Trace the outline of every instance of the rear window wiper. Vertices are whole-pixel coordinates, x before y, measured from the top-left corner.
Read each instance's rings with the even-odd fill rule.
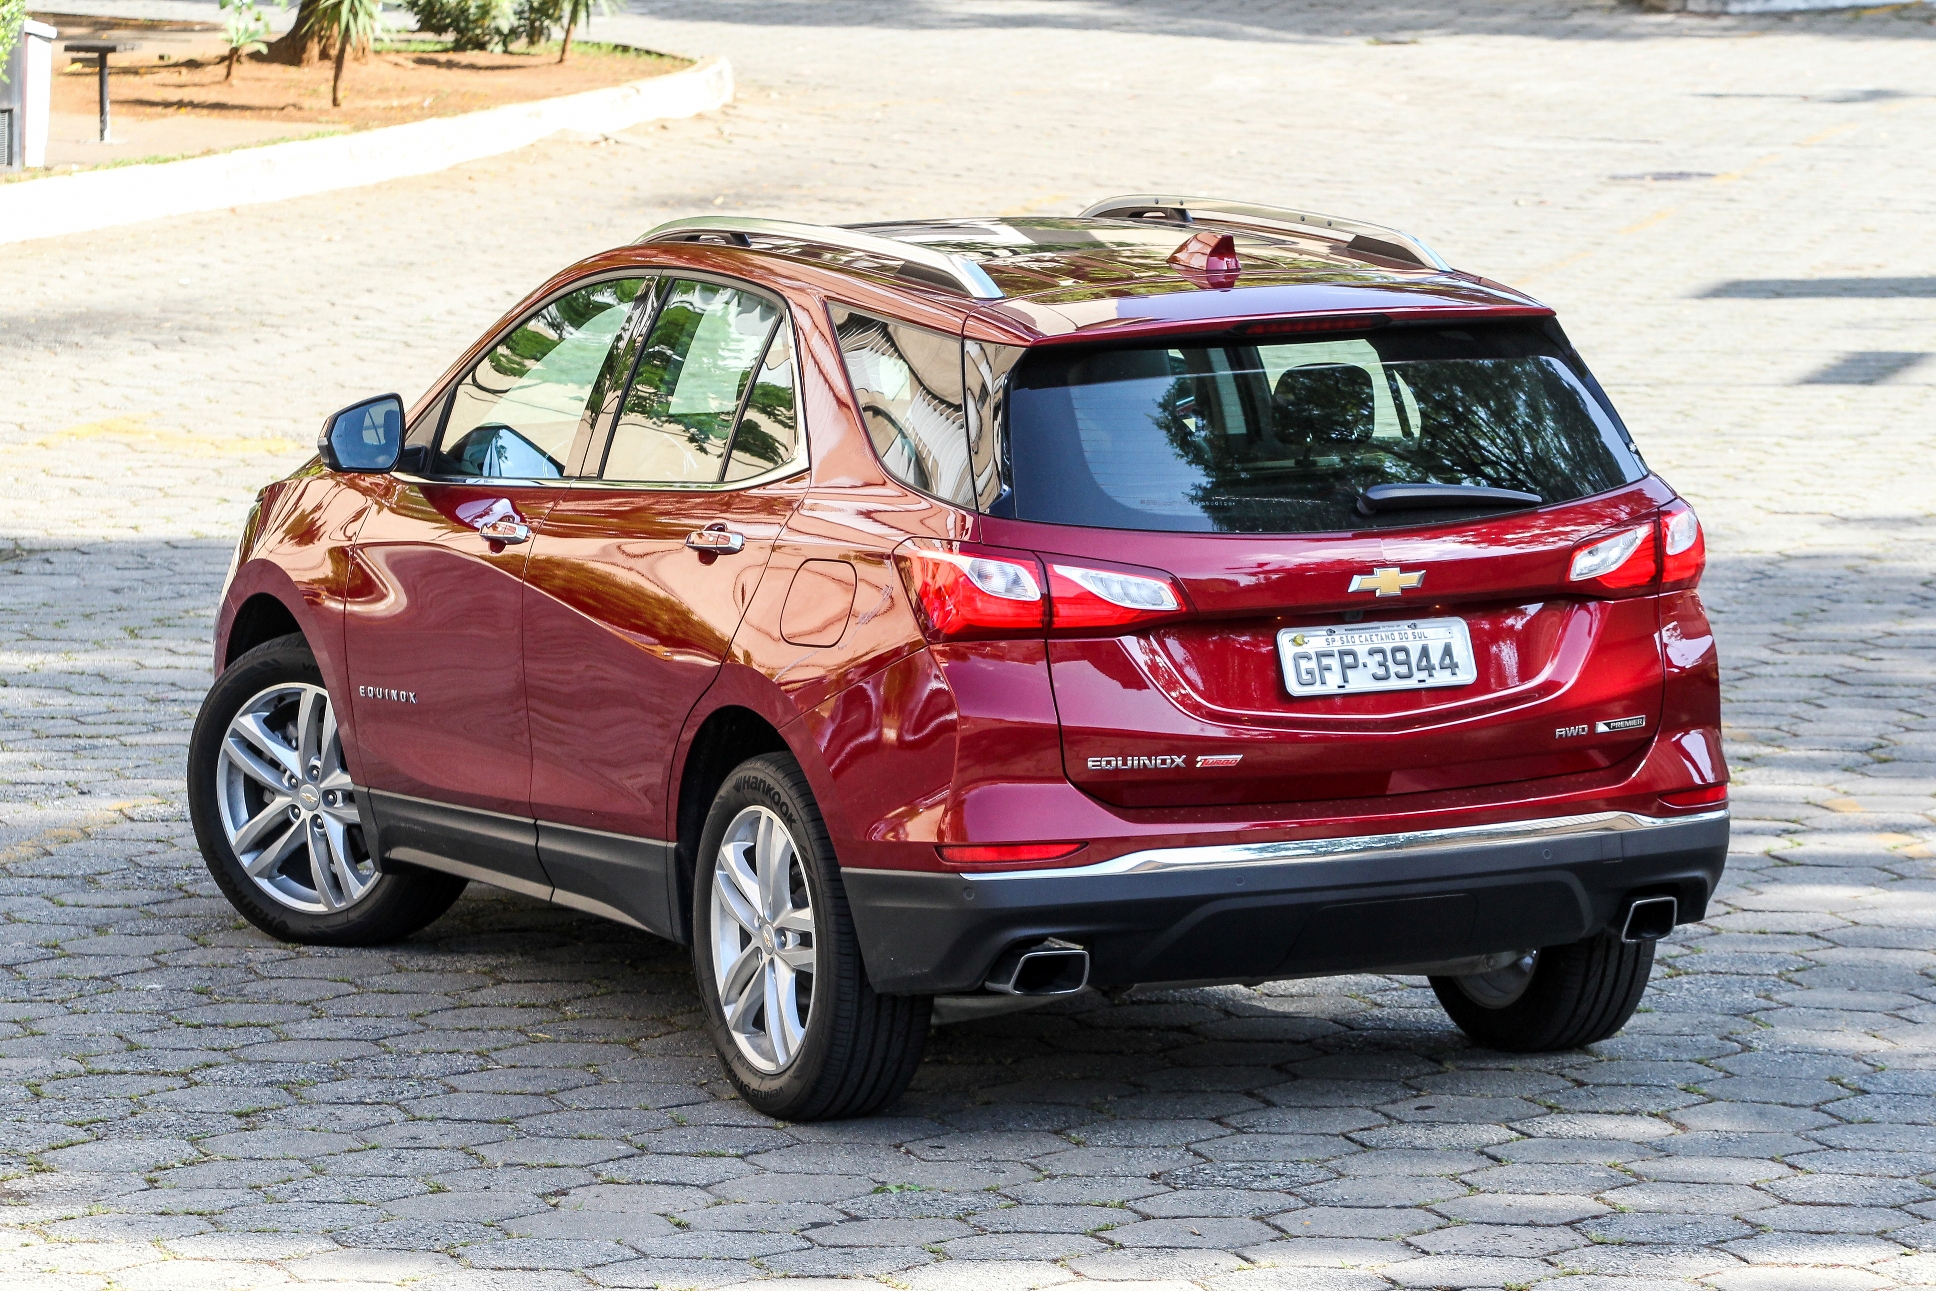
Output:
[[[1468,485],[1423,482],[1419,483],[1389,483],[1370,486],[1359,493],[1355,509],[1364,516],[1396,511],[1459,508],[1492,509],[1516,509],[1541,505],[1544,499],[1540,495],[1514,490]]]

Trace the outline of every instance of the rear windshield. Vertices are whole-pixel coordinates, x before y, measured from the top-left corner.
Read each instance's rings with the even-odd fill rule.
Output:
[[[1432,483],[1514,490],[1557,504],[1642,479],[1645,470],[1620,426],[1557,341],[1534,326],[1467,328],[1394,328],[1359,337],[1200,346],[1031,351],[1013,379],[1007,436],[1011,495],[995,508],[1021,519],[1116,529],[1280,533],[1354,530],[1383,525],[1433,523],[1485,513],[1454,508],[1369,515],[1358,507],[1361,493],[1374,485]]]

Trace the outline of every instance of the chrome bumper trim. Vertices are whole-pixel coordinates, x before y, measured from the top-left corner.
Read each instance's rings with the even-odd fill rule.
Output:
[[[1143,850],[1085,866],[988,872],[963,872],[960,877],[976,882],[1019,879],[1111,876],[1271,863],[1326,861],[1394,853],[1418,853],[1481,844],[1510,844],[1571,835],[1621,833],[1728,819],[1728,808],[1665,819],[1628,812],[1604,812],[1572,816],[1408,832],[1247,844],[1232,844]]]

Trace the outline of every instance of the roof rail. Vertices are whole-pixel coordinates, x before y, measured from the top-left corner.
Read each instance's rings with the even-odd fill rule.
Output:
[[[754,237],[764,237],[865,253],[896,261],[917,271],[910,276],[939,285],[953,287],[969,297],[982,300],[1002,299],[1004,293],[975,261],[915,244],[847,228],[749,217],[709,216],[678,219],[659,225],[637,239],[638,243],[661,241],[691,242],[717,238],[739,246],[752,246]]]
[[[1275,231],[1310,231],[1349,241],[1355,249],[1388,258],[1410,261],[1430,270],[1449,271],[1451,266],[1419,238],[1385,226],[1301,211],[1209,198],[1150,195],[1126,195],[1099,201],[1081,212],[1082,217],[1139,220],[1166,220],[1172,223],[1225,225],[1267,233]]]

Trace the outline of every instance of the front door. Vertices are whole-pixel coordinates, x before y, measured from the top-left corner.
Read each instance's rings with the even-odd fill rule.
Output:
[[[669,784],[670,754],[689,713],[718,673],[777,536],[804,489],[795,408],[791,337],[780,303],[746,289],[713,282],[669,282],[639,356],[636,375],[609,426],[586,451],[586,481],[548,510],[538,528],[526,581],[524,632],[533,757],[532,800],[544,863],[558,889],[556,899],[667,933],[678,928],[671,870],[677,787]]]
[[[566,489],[566,468],[588,440],[587,409],[623,366],[623,329],[643,279],[605,279],[562,294],[509,331],[412,432],[408,472],[369,478],[374,504],[353,548],[345,639],[362,770],[385,857],[424,864],[542,896],[551,888],[538,859],[530,806],[530,745],[522,667],[522,586],[533,528]]]

